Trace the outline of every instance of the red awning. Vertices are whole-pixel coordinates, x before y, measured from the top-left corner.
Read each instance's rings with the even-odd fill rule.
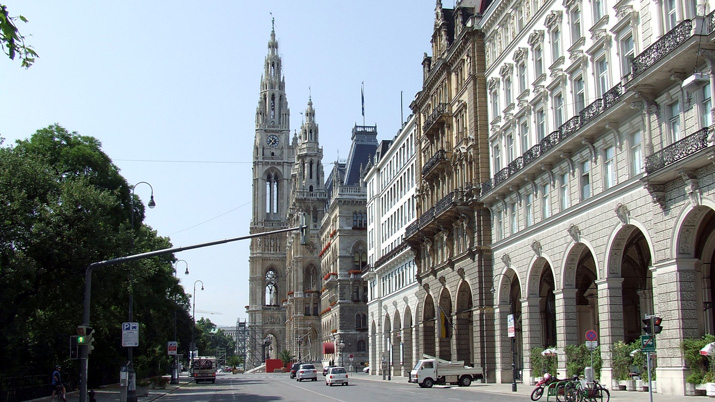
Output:
[[[335,348],[334,343],[330,342],[325,342],[321,345],[323,345],[322,350],[323,348],[323,354],[332,354],[335,352]]]

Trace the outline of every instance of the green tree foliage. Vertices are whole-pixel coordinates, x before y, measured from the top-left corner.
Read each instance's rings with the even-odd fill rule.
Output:
[[[235,355],[235,349],[236,347],[235,340],[220,329],[208,319],[202,317],[196,324],[195,333],[195,337],[200,356],[215,356],[218,349],[225,349],[227,357]]]
[[[25,37],[19,31],[15,24],[18,19],[23,22],[27,23],[27,19],[21,15],[16,17],[11,17],[5,5],[0,4],[0,47],[7,56],[13,61],[17,55],[20,57],[22,67],[29,68],[39,56],[31,46],[25,44]]]
[[[4,356],[0,370],[0,384],[5,378],[45,374],[57,363],[63,364],[70,380],[76,379],[77,361],[69,361],[69,337],[81,321],[85,270],[90,263],[146,251],[171,247],[170,241],[143,224],[144,206],[138,199],[132,204],[130,187],[95,139],[71,133],[56,124],[37,131],[30,139],[0,148],[0,286],[0,355]],[[89,384],[115,382],[121,365],[126,363],[126,352],[121,346],[121,325],[128,317],[129,276],[134,296],[134,320],[140,322],[140,346],[135,352],[139,374],[168,370],[167,342],[174,339],[173,317],[177,311],[180,347],[189,343],[191,319],[188,313],[188,299],[173,273],[173,256],[168,255],[95,270],[92,283],[91,325],[95,328],[95,349],[90,356]],[[135,209],[135,225],[130,227],[131,207]]]

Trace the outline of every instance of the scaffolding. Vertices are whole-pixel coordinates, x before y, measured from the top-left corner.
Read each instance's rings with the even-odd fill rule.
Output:
[[[240,357],[244,363],[244,367],[248,366],[245,364],[247,356],[247,348],[248,330],[247,323],[245,319],[243,321],[239,318],[237,321],[236,330],[236,355]]]
[[[263,357],[263,348],[262,329],[260,325],[248,325],[248,341],[246,357],[246,369],[249,370],[253,368],[261,366],[264,362]]]

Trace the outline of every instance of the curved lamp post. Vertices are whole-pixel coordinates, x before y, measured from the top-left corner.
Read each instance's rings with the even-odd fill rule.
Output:
[[[193,307],[192,320],[193,320],[192,331],[190,357],[190,364],[193,365],[193,357],[194,359],[193,353],[195,349],[194,340],[194,330],[196,321],[195,320],[195,316],[196,294],[196,284],[200,282],[202,292],[204,289],[204,283],[200,280],[196,280],[194,283],[193,298],[192,303]]]
[[[136,387],[136,373],[133,367],[133,347],[128,347],[128,364],[127,371],[128,377],[127,398],[127,402],[137,402]],[[149,186],[151,190],[150,200],[147,205],[150,208],[154,208],[156,205],[154,198],[154,194],[153,187],[147,182],[141,181],[131,187],[130,214],[131,230],[134,231],[134,212],[135,190],[138,185],[145,184]],[[129,278],[129,299],[128,322],[133,322],[133,289],[132,282],[133,280],[130,269]],[[134,249],[134,235],[132,232],[131,241],[132,253]]]
[[[516,334],[514,330],[514,334],[510,333],[509,336],[511,338],[512,354],[512,392],[517,392],[516,375],[516,369],[515,362],[516,358],[515,351],[515,346]],[[498,273],[500,274],[495,275],[492,282],[499,276],[504,276],[508,280],[511,286],[512,278],[502,273]],[[510,301],[510,320],[513,320],[514,307]],[[493,294],[496,294],[496,289],[493,283],[491,290],[489,291]]]
[[[178,347],[177,345],[177,353],[174,357],[173,362],[173,367],[172,371],[171,384],[179,384],[179,375],[178,352]],[[184,262],[186,266],[185,275],[189,274],[188,264],[185,260],[181,259],[175,262],[174,273],[178,281],[178,269],[176,266],[180,262]],[[177,328],[177,310],[175,305],[174,320],[174,340],[178,345]],[[176,294],[175,296],[175,303],[176,301]]]

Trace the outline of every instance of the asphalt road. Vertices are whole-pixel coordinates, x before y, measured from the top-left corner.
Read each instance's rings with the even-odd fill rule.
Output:
[[[163,402],[226,402],[230,401],[255,402],[277,401],[286,402],[301,401],[322,402],[392,402],[406,400],[411,402],[460,401],[477,399],[485,402],[526,401],[523,395],[508,396],[491,393],[480,393],[476,387],[436,387],[429,389],[422,389],[418,385],[408,383],[401,377],[398,382],[388,382],[368,380],[365,374],[349,374],[349,385],[345,386],[340,385],[326,386],[322,375],[318,374],[318,381],[307,381],[299,382],[289,379],[288,374],[262,374],[222,375],[218,377],[216,383],[187,384],[156,400]]]

